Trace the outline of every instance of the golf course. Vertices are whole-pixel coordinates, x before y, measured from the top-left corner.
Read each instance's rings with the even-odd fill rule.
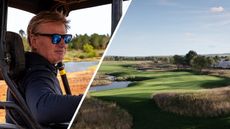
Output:
[[[132,116],[133,120],[132,128],[135,129],[230,129],[230,113],[229,109],[230,101],[229,88],[230,82],[230,78],[226,77],[222,77],[214,75],[204,74],[199,74],[195,73],[190,70],[172,70],[165,69],[153,68],[146,70],[141,70],[137,69],[137,66],[146,63],[143,61],[104,61],[99,69],[98,73],[103,74],[107,74],[114,76],[119,80],[124,80],[133,81],[125,88],[120,88],[108,90],[100,91],[94,91],[89,93],[91,97],[94,97],[104,101],[115,103],[120,107],[128,112]],[[214,96],[211,98],[216,98],[214,94],[212,94],[206,95],[206,90],[212,90],[211,94],[212,93],[215,93],[215,89],[219,90],[224,88],[226,92],[220,93],[224,95],[225,100],[213,100],[213,102],[218,102],[217,106],[223,103],[229,105],[221,109],[221,114],[214,116],[212,111],[210,116],[192,116],[180,114],[164,110],[157,105],[156,101],[154,101],[153,96],[157,94],[164,93],[196,93],[200,91],[205,91],[202,92],[208,101],[210,99],[206,96]],[[189,103],[184,107],[190,108],[194,103]],[[193,107],[190,112],[196,112]],[[202,104],[197,107],[198,108],[202,108]],[[180,103],[173,102],[176,103],[177,105]]]

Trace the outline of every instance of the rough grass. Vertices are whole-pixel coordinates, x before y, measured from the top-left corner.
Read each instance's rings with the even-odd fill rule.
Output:
[[[181,93],[163,93],[155,94],[153,97],[154,102],[159,106],[162,110],[178,114],[180,115],[198,117],[215,117],[229,115],[230,113],[230,87],[226,87],[224,88],[216,88],[207,90],[203,90],[195,92]]]
[[[75,121],[72,126],[71,129],[131,129],[132,125],[132,117],[124,110],[119,107],[114,103],[110,103],[106,102],[93,98],[86,98],[83,103],[79,112],[78,113],[77,118],[76,116]]]
[[[111,78],[110,80],[108,76],[108,75],[101,74],[97,74],[94,78],[93,83],[92,82],[91,86],[106,85],[113,83],[112,82]]]
[[[144,62],[140,64],[134,65],[134,67],[138,70],[146,71],[159,70],[172,70],[176,69],[176,65],[172,64],[155,63],[153,62],[148,61]]]
[[[5,101],[6,99],[6,93],[7,89],[5,81],[1,80],[0,81],[0,101]],[[5,110],[4,109],[0,109],[0,123],[1,123],[5,122]]]

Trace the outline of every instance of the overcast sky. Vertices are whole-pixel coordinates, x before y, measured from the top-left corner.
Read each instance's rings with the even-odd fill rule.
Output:
[[[133,0],[111,44],[107,52],[107,55],[134,56],[170,55],[180,54],[182,55],[186,54],[189,50],[193,50],[200,54],[223,53],[230,53],[230,1],[228,0]]]
[[[111,4],[107,5],[105,5],[91,8],[78,10],[70,12],[68,18],[71,22],[70,23],[70,27],[71,27],[68,33],[70,33],[74,35],[77,34],[85,34],[85,33],[89,34],[89,35],[94,33],[103,34],[110,34],[111,32]],[[8,19],[7,30],[10,31],[16,32],[18,33],[20,29],[24,30],[26,33],[26,29],[30,19],[35,15],[24,11],[13,8],[9,8],[8,13]],[[123,2],[123,13],[125,14],[126,11],[131,1],[127,1],[129,2]]]

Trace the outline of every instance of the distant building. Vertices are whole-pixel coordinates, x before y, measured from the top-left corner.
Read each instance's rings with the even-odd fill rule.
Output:
[[[214,67],[219,68],[223,68],[228,69],[229,68],[230,70],[230,61],[220,60],[222,61],[220,61],[214,65]]]

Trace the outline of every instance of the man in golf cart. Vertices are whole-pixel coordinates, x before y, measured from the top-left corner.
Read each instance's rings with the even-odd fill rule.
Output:
[[[44,126],[48,126],[52,124],[59,123],[70,122],[71,119],[82,97],[73,95],[63,95],[57,78],[57,63],[62,61],[66,52],[67,44],[72,40],[72,35],[66,34],[69,27],[68,25],[69,21],[67,21],[65,16],[59,12],[53,12],[45,11],[41,12],[32,18],[29,24],[27,29],[28,37],[28,42],[31,48],[31,52],[25,52],[26,68],[25,73],[23,77],[18,80],[20,85],[19,89],[23,96],[32,114],[39,123]],[[23,121],[20,117],[16,112],[12,111],[11,114],[16,120],[17,124],[24,125]],[[14,101],[12,94],[8,90],[7,100]],[[10,123],[14,123],[7,112],[6,117],[6,121]]]

